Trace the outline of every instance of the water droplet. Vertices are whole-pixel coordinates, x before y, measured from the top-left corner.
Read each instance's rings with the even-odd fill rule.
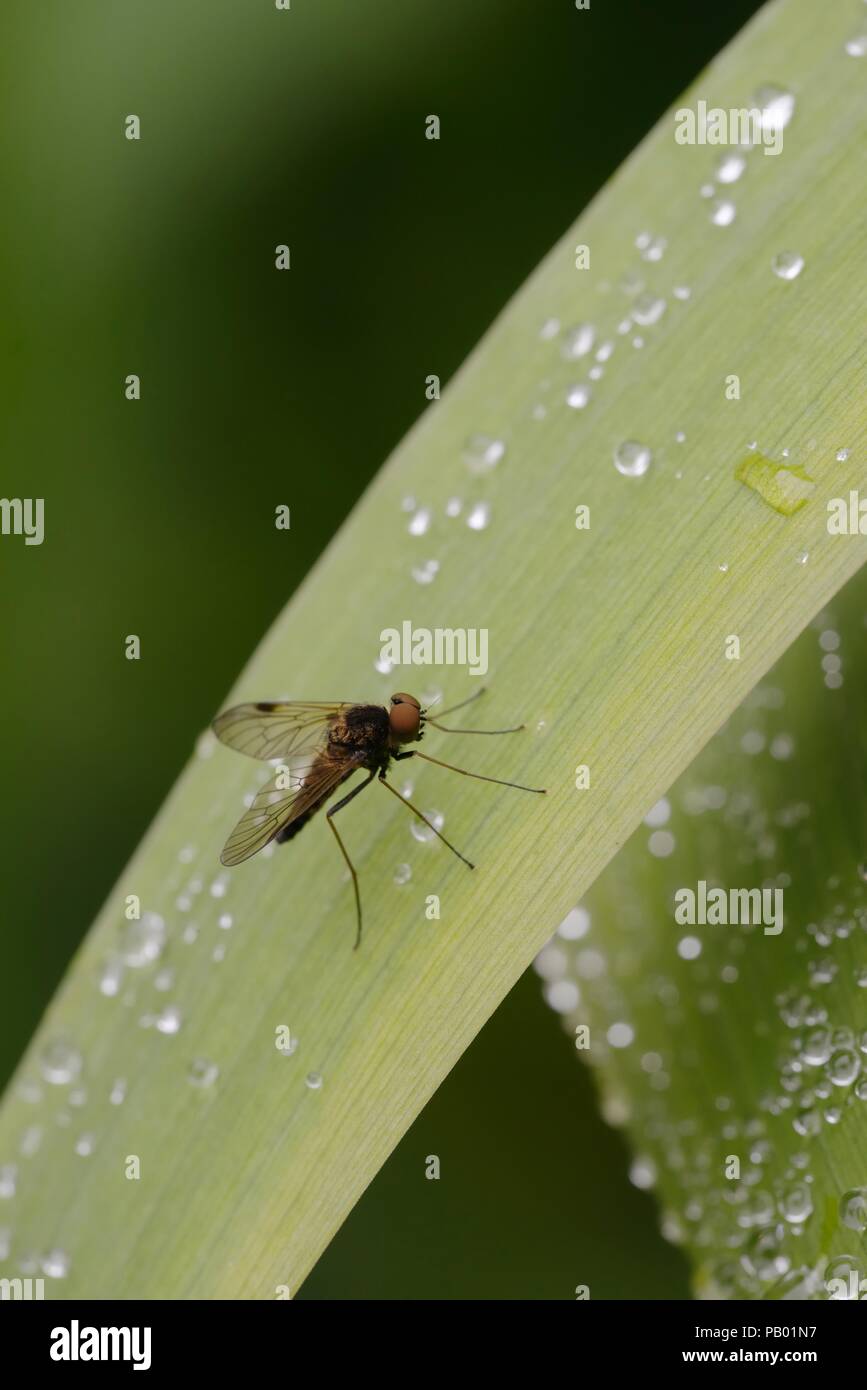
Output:
[[[322,1088],[323,1082],[323,1077],[319,1072],[310,1071],[305,1078],[305,1085],[312,1090],[318,1090]]]
[[[583,980],[594,980],[602,978],[607,973],[607,963],[604,954],[600,951],[591,947],[581,949],[575,960],[575,971]],[[563,960],[563,968],[566,969],[566,959],[564,955]],[[551,948],[557,950],[559,955],[559,948]]]
[[[68,1254],[62,1250],[56,1248],[48,1252],[42,1259],[42,1271],[48,1278],[63,1278],[68,1275],[71,1264]]]
[[[631,1045],[635,1036],[634,1030],[631,1025],[625,1022],[618,1022],[611,1025],[608,1029],[606,1035],[608,1043],[616,1049],[622,1049]]]
[[[374,663],[374,668],[379,674],[386,675],[390,674],[394,667],[394,662],[388,657],[379,657]]]
[[[728,185],[737,181],[743,173],[746,167],[746,159],[743,154],[736,150],[732,150],[722,155],[716,164],[715,176],[718,182]]]
[[[401,863],[396,867],[393,877],[393,881],[396,885],[401,886],[409,882],[412,876],[412,871],[411,866],[405,863]]]
[[[421,821],[414,819],[410,826],[411,832],[415,839],[421,843],[428,843],[436,839],[436,835],[432,829]],[[423,813],[438,831],[442,830],[445,823],[445,816],[437,810],[427,810]]]
[[[791,92],[770,83],[759,88],[754,97],[753,105],[759,108],[762,116],[761,123],[763,131],[783,130],[792,119],[795,108],[795,98]]]
[[[169,1035],[177,1033],[181,1027],[182,1017],[179,1009],[175,1006],[168,1006],[156,1017],[155,1024],[158,1031],[164,1034]]]
[[[561,946],[552,939],[548,941],[538,953],[532,963],[535,973],[542,979],[550,982],[565,976],[568,966],[568,958]]]
[[[748,730],[743,735],[740,741],[741,750],[750,756],[755,756],[762,752],[766,742],[764,734],[757,730]]]
[[[401,510],[406,513],[410,513],[416,510],[417,505],[415,497],[411,495],[405,495],[401,501]]]
[[[848,448],[840,448],[836,454],[836,460],[839,462],[843,462],[847,461],[850,455],[850,452]]]
[[[692,936],[686,936],[679,941],[677,948],[677,952],[681,959],[688,961],[696,959],[701,954],[702,944],[699,938]]]
[[[728,562],[722,562],[718,566],[718,571],[724,574],[729,572],[729,566]]]
[[[546,1003],[554,1011],[562,1015],[570,1014],[578,1007],[580,1000],[580,992],[577,984],[573,981],[566,979],[562,979],[546,984],[543,992]]]
[[[691,289],[686,286],[676,286],[673,290],[674,297],[682,301],[688,300],[691,296]]]
[[[125,923],[121,933],[120,950],[124,962],[131,967],[138,968],[144,967],[156,960],[164,948],[166,937],[166,929],[164,919],[154,912],[146,912],[140,920]]]
[[[861,1062],[856,1052],[850,1048],[843,1048],[833,1054],[826,1066],[825,1072],[829,1080],[836,1086],[849,1086],[856,1080],[861,1069]]]
[[[633,1185],[642,1190],[649,1190],[655,1185],[657,1178],[657,1172],[656,1165],[649,1156],[637,1156],[630,1167],[629,1178]]]
[[[839,1211],[841,1223],[851,1229],[861,1233],[867,1231],[867,1187],[858,1187],[849,1190],[841,1196],[839,1203]]]
[[[862,1274],[859,1257],[843,1254],[829,1261],[824,1270],[824,1284],[829,1296],[829,1301],[849,1301],[851,1287],[855,1289],[854,1298],[858,1299],[858,1287]]]
[[[411,572],[411,577],[418,583],[425,586],[430,585],[435,579],[439,571],[439,562],[434,559],[429,559],[421,565],[412,567]]]
[[[119,992],[123,980],[124,968],[123,962],[120,956],[116,955],[108,958],[104,963],[99,978],[99,990],[106,997],[115,997]]]
[[[196,755],[200,760],[205,760],[211,757],[217,745],[217,741],[216,737],[210,730],[206,730],[198,737],[195,747]]]
[[[40,1060],[40,1068],[44,1080],[54,1085],[66,1085],[76,1080],[81,1071],[83,1060],[80,1052],[64,1040],[58,1039],[49,1044],[42,1052]]]
[[[550,317],[544,321],[539,333],[539,337],[543,340],[549,340],[555,338],[560,330],[560,320],[554,317]]]
[[[426,534],[430,527],[432,516],[431,509],[424,507],[418,509],[413,515],[410,520],[407,528],[409,533],[414,536],[422,536]]]
[[[464,460],[471,473],[478,474],[484,474],[494,469],[504,456],[505,452],[505,444],[502,440],[479,434],[472,436],[466,443],[464,450]]]
[[[635,323],[641,326],[652,326],[660,320],[666,309],[666,302],[663,298],[654,296],[650,294],[642,294],[636,300],[632,309],[632,317]]]
[[[789,281],[793,280],[799,276],[804,266],[804,259],[800,254],[790,251],[783,251],[776,254],[773,258],[771,264],[774,273],[778,278]]]
[[[13,1164],[0,1165],[0,1199],[10,1199],[14,1197],[16,1189],[17,1177],[17,1166]]]
[[[75,1152],[80,1156],[85,1157],[90,1156],[94,1152],[96,1141],[93,1133],[88,1132],[82,1134],[75,1143]]]
[[[796,1224],[801,1224],[812,1214],[813,1204],[810,1189],[806,1183],[797,1183],[784,1192],[780,1199],[779,1206],[780,1211],[786,1221]]]
[[[771,755],[775,760],[784,761],[792,757],[794,752],[794,741],[790,734],[781,733],[775,736],[771,742],[769,751]]]
[[[658,828],[667,824],[671,815],[671,806],[669,800],[664,797],[657,801],[644,818],[644,824],[650,828]]]
[[[648,848],[652,856],[658,858],[667,858],[673,853],[676,847],[676,841],[674,836],[669,830],[655,830],[648,839]]]
[[[30,1157],[34,1156],[40,1147],[44,1132],[41,1126],[34,1125],[27,1128],[22,1135],[20,1143],[20,1151],[23,1157]]]
[[[214,1085],[219,1077],[219,1068],[217,1064],[204,1058],[196,1058],[190,1063],[187,1074],[190,1084],[198,1088],[205,1089]]]
[[[589,353],[595,340],[596,331],[594,325],[587,323],[582,323],[571,329],[566,335],[562,350],[563,357],[569,360],[576,360]]]
[[[827,1027],[818,1027],[810,1032],[805,1039],[800,1054],[804,1062],[811,1066],[817,1066],[822,1065],[828,1061],[832,1052],[831,1030]]]
[[[448,499],[445,507],[446,515],[451,518],[455,518],[460,515],[463,505],[462,500],[457,497],[452,497]]]
[[[570,910],[557,929],[557,933],[563,940],[578,940],[585,936],[590,927],[591,921],[589,912],[581,905]]]
[[[686,434],[682,431],[678,431],[675,436],[675,441],[680,444],[685,443],[687,438]]]
[[[487,528],[490,522],[491,514],[490,504],[486,502],[480,502],[474,505],[467,517],[467,526],[476,531],[480,531]]]
[[[800,566],[805,566],[809,560],[809,551],[800,551],[796,557],[796,563]]]
[[[603,363],[609,360],[615,351],[615,343],[609,339],[601,343],[595,354],[597,362]]]
[[[111,1104],[117,1106],[122,1104],[126,1097],[128,1084],[125,1078],[118,1078],[114,1081],[109,1098]]]
[[[856,57],[863,57],[867,52],[867,31],[859,33],[848,40],[845,45],[845,51],[849,56]]]
[[[715,226],[724,227],[732,224],[736,218],[737,210],[735,205],[730,199],[718,198],[713,201],[711,208],[710,219]]]
[[[807,1109],[794,1118],[792,1123],[795,1132],[804,1137],[814,1137],[821,1132],[821,1117],[816,1109]]]
[[[662,259],[667,246],[667,242],[665,238],[660,236],[649,237],[644,245],[639,248],[642,259],[648,262],[655,263]]]
[[[588,403],[591,397],[591,392],[589,387],[583,384],[576,384],[570,388],[566,396],[567,404],[574,409],[583,409]]]
[[[614,449],[614,464],[618,472],[627,477],[640,477],[647,473],[652,461],[652,453],[648,447],[631,439],[620,444]]]

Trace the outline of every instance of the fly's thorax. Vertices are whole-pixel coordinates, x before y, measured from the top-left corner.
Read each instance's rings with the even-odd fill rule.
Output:
[[[380,705],[354,705],[343,711],[330,730],[328,742],[331,747],[368,756],[374,756],[386,747],[388,739],[388,714]]]

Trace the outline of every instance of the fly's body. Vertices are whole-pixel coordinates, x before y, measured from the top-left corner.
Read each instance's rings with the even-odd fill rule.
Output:
[[[416,756],[469,777],[534,792],[542,791],[459,769],[405,745],[421,741],[426,723],[446,733],[500,734],[517,732],[517,728],[491,731],[447,729],[429,716],[412,695],[400,693],[391,696],[390,707],[348,702],[261,702],[235,706],[214,720],[214,732],[229,747],[264,761],[282,760],[273,780],[260,790],[227,841],[220,859],[229,867],[241,863],[273,840],[280,843],[290,840],[328,803],[336,790],[356,772],[367,772],[367,777],[327,811],[327,820],[351,874],[355,893],[357,916],[356,949],[361,939],[361,901],[356,871],[332,818],[373,781],[377,779],[420,819],[470,868],[474,867],[408,799],[390,784],[386,776],[392,762]]]
[[[328,802],[333,790],[329,773],[336,758],[345,761],[346,767],[338,785],[345,781],[356,771],[363,768],[375,773],[387,771],[391,759],[388,714],[384,707],[373,705],[356,705],[347,707],[346,712],[336,716],[328,732],[326,751],[317,754],[310,769],[309,780],[312,786],[328,785],[328,789],[294,818],[289,824],[281,828],[274,837],[277,842],[282,843],[294,838],[315,814]]]

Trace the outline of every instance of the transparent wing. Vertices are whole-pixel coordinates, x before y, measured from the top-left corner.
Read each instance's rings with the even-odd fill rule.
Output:
[[[228,839],[220,857],[225,866],[234,866],[249,858],[267,845],[277,833],[306,812],[316,809],[344,779],[357,769],[358,764],[342,759],[331,759],[320,754],[311,767],[297,773],[280,770],[259,791]]]
[[[251,757],[267,761],[275,758],[301,755],[315,751],[324,740],[331,724],[343,711],[351,707],[352,702],[259,702],[241,704],[224,712],[213,721],[213,730],[224,744]]]

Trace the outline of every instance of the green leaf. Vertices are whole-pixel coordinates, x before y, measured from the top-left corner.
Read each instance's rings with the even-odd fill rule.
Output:
[[[472,874],[440,845],[417,842],[404,809],[375,785],[342,816],[344,838],[361,873],[367,931],[355,954],[352,895],[327,826],[316,820],[288,847],[221,874],[218,853],[255,782],[254,765],[205,739],[83,945],[11,1087],[0,1115],[0,1162],[8,1163],[10,1269],[42,1253],[71,1297],[270,1297],[299,1283],[402,1133],[561,919],[659,797],[802,628],[866,558],[863,538],[828,536],[825,505],[860,482],[863,283],[855,274],[865,114],[857,62],[843,52],[851,21],[803,0],[770,6],[687,95],[728,109],[774,81],[796,96],[781,155],[750,153],[730,226],[715,225],[699,189],[711,177],[714,149],[677,145],[669,114],[522,289],[444,395],[411,432],[246,668],[231,698],[385,699],[394,686],[443,689],[444,705],[465,698],[479,683],[459,668],[375,671],[382,630],[394,627],[487,629],[491,656],[485,727],[526,720],[526,732],[501,739],[427,738],[425,750],[488,775],[550,788],[545,800],[410,764],[417,801],[445,814],[445,832],[478,866]],[[782,517],[734,476],[752,440],[765,457],[807,467],[816,490],[795,516]],[[785,281],[771,267],[783,250],[805,258],[801,274]],[[135,941],[123,915],[129,894],[150,914]],[[280,1025],[298,1042],[288,1057],[274,1047]],[[569,330],[594,325],[592,352],[568,359],[590,336]],[[591,247],[591,269],[576,270],[576,245]],[[590,767],[590,789],[576,789],[577,766]],[[425,917],[428,896],[440,897],[440,920]],[[724,658],[730,636],[740,638],[740,660]],[[729,376],[740,377],[740,399],[725,398]],[[504,443],[503,456],[475,442],[479,436]],[[575,527],[579,506],[589,507],[590,529]],[[140,1179],[127,1177],[131,1155],[140,1159]]]
[[[655,1189],[663,1205],[662,1231],[692,1256],[698,1295],[713,1298],[827,1298],[831,1278],[847,1277],[851,1261],[867,1277],[867,879],[867,720],[865,716],[867,572],[861,571],[813,622],[649,815],[539,959],[552,1003],[581,994],[563,1022],[598,1077],[605,1117],[628,1130],[637,1150],[631,1173],[637,1186]]]

